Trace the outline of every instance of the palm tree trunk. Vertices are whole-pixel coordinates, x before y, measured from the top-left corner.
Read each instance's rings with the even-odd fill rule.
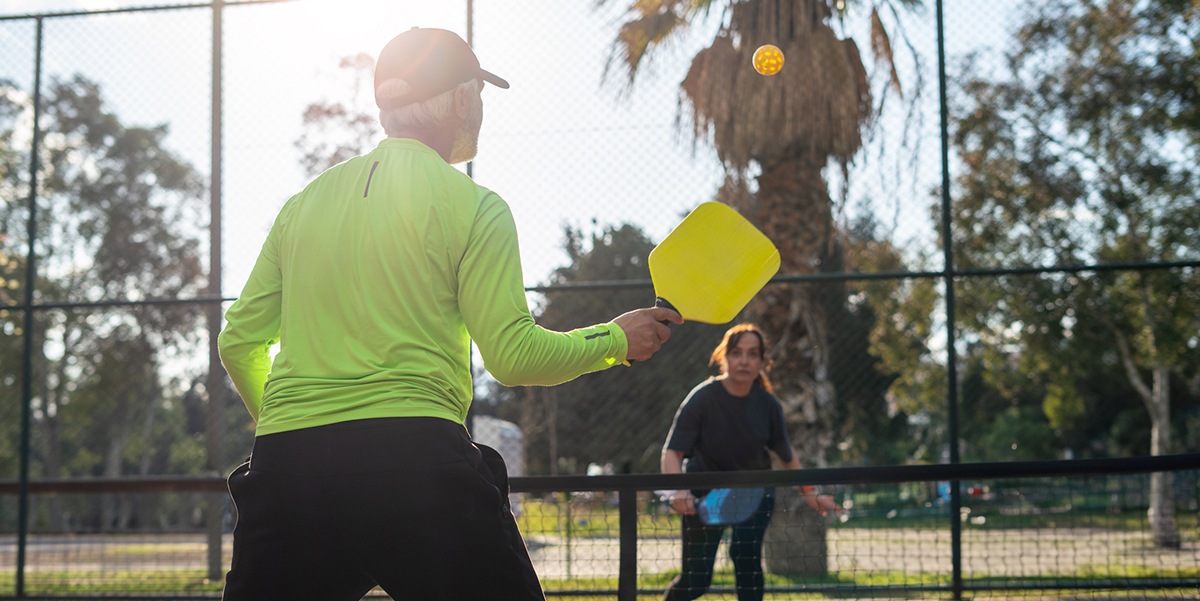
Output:
[[[778,487],[775,507],[770,524],[764,537],[763,556],[766,571],[775,574],[814,576],[825,576],[828,571],[827,523],[802,497],[794,487]]]
[[[776,341],[772,346],[772,380],[784,410],[790,433],[803,464],[814,467],[826,466],[826,450],[833,444],[837,391],[830,377],[830,326],[818,288],[809,284],[768,288],[751,306],[750,315]],[[828,186],[821,172],[826,162],[809,156],[775,161],[763,161],[763,173],[758,178],[759,190],[752,198],[744,199],[738,208],[775,243],[781,254],[781,271],[788,274],[810,273],[823,269],[821,260],[836,243]],[[781,487],[764,546],[764,562],[771,573],[822,575],[827,573],[826,522],[790,487]]]

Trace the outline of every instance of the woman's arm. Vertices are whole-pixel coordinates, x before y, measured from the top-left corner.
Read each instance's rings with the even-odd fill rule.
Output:
[[[683,452],[670,449],[664,447],[661,458],[661,472],[665,474],[682,473],[682,463],[684,456]],[[681,514],[696,514],[694,499],[689,490],[675,490],[671,498],[671,504],[675,511]]]

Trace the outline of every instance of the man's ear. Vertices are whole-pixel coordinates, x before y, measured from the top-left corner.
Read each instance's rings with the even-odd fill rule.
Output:
[[[467,86],[461,85],[455,89],[454,106],[455,111],[459,118],[464,120],[468,118],[473,100]]]

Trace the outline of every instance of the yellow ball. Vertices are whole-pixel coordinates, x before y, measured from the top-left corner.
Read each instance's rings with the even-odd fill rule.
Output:
[[[753,65],[756,71],[765,76],[770,76],[779,72],[782,68],[784,64],[784,55],[778,47],[768,44],[760,47],[754,52],[753,59]]]

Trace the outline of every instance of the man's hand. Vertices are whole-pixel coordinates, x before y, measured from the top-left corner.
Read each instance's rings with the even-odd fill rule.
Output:
[[[645,361],[661,348],[662,344],[670,337],[670,329],[661,321],[667,321],[678,324],[684,323],[682,317],[675,311],[661,307],[655,307],[630,311],[618,317],[611,322],[621,328],[625,335],[628,347],[626,361]]]
[[[671,504],[673,509],[679,514],[688,515],[696,514],[695,501],[693,496],[689,490],[676,490],[672,497]]]

